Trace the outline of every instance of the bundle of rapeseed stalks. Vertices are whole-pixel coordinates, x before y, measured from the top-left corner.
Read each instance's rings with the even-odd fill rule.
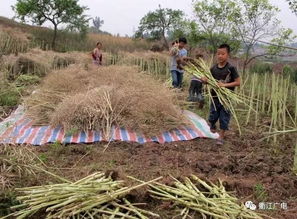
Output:
[[[249,218],[254,219],[258,219],[263,218],[251,210],[248,210],[243,204],[239,205],[236,197],[234,197],[227,193],[221,181],[220,180],[218,186],[214,184],[209,184],[200,179],[192,174],[191,178],[184,178],[184,183],[172,177],[175,181],[174,186],[170,186],[159,183],[155,183],[150,185],[151,189],[150,192],[152,197],[163,200],[173,202],[174,205],[178,206],[180,210],[180,214],[183,218],[187,218],[190,214],[195,213],[195,215],[199,214],[204,218],[238,219],[242,219]]]
[[[207,83],[208,85],[206,89],[207,93],[213,103],[213,98],[210,91],[214,90],[218,99],[225,108],[230,111],[234,118],[238,126],[239,130],[240,134],[242,132],[241,131],[238,118],[235,111],[235,105],[238,104],[244,104],[248,106],[249,106],[247,102],[249,101],[249,99],[243,95],[238,93],[236,93],[229,89],[224,87],[220,87],[217,80],[213,77],[210,70],[212,62],[212,60],[208,63],[202,59],[197,59],[199,60],[195,60],[195,63],[190,63],[185,67],[186,71],[187,72],[199,78],[207,78]]]
[[[154,180],[131,187],[125,187],[123,181],[113,180],[110,176],[106,177],[104,173],[98,172],[74,182],[30,187],[17,189],[15,190],[24,195],[16,197],[22,204],[12,207],[14,209],[22,209],[11,215],[19,219],[21,218],[25,218],[39,212],[45,211],[47,214],[45,218],[140,218],[145,219],[149,217],[158,217],[158,215],[148,211],[138,208],[136,204],[130,203],[125,197],[128,193],[135,189],[156,181]]]
[[[139,72],[136,67],[120,66],[110,66],[98,68],[94,66],[85,67],[80,65],[74,65],[67,68],[52,72],[44,80],[39,90],[38,90],[28,98],[25,99],[25,106],[27,111],[27,115],[33,120],[35,125],[43,125],[62,126],[66,132],[73,130],[80,131],[87,131],[89,130],[102,131],[106,140],[109,140],[112,134],[111,127],[116,126],[122,127],[142,133],[146,136],[156,136],[163,132],[185,125],[189,123],[187,119],[183,114],[177,94],[165,87],[158,81],[154,80],[150,75]]]

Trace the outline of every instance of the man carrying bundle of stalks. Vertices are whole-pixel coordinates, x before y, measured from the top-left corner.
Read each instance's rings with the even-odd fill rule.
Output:
[[[218,81],[218,86],[227,88],[234,91],[235,87],[240,85],[240,78],[237,69],[228,62],[230,54],[230,46],[227,44],[222,44],[217,50],[217,61],[218,63],[214,65],[211,69],[211,73],[214,78]],[[230,121],[231,115],[230,111],[226,109],[220,101],[214,89],[213,91],[212,89],[211,94],[213,100],[210,107],[209,122],[211,127],[211,131],[215,133],[216,127],[216,123],[219,119],[220,125],[220,135],[217,141],[217,145],[222,145],[225,135],[225,131],[228,130]],[[201,78],[201,80],[207,83],[208,79],[206,78]]]
[[[187,39],[183,37],[182,37],[177,41],[173,42],[172,48],[171,48],[170,52],[171,60],[171,64],[170,69],[172,77],[172,86],[175,88],[181,88],[182,86],[183,75],[184,71],[182,65],[186,65],[187,51],[185,48],[185,47],[187,43]]]

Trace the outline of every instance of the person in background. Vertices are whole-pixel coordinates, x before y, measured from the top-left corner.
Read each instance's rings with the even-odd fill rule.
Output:
[[[172,47],[170,49],[170,55],[173,56],[177,56],[179,51],[178,44],[178,40],[174,40],[176,41],[173,41],[171,45]]]
[[[170,69],[172,77],[172,84],[174,88],[180,88],[182,87],[182,83],[184,70],[182,69],[182,65],[184,65],[186,64],[186,60],[185,59],[187,56],[187,51],[185,48],[185,47],[187,43],[187,39],[183,37],[182,37],[178,39],[178,44],[174,44],[174,45],[170,52],[171,58],[171,64]],[[179,48],[178,49],[178,53],[173,52],[176,51],[175,47]]]
[[[189,89],[189,94],[188,101],[191,102],[197,102],[199,103],[199,107],[200,109],[203,108],[204,102],[203,89],[202,91],[203,85],[203,81],[197,77],[195,76],[194,75],[191,79],[191,81]],[[195,58],[198,59],[202,59],[203,57],[203,55],[201,54],[197,54]],[[192,60],[194,65],[196,65],[197,68],[200,68],[199,64],[196,63],[195,60]]]
[[[221,87],[225,87],[233,91],[234,91],[236,86],[240,86],[240,78],[237,69],[232,65],[228,62],[230,54],[230,46],[227,44],[221,44],[217,50],[217,63],[211,68],[211,72],[214,78],[218,81],[218,85]],[[225,131],[229,129],[229,125],[231,114],[229,110],[225,109],[221,102],[219,100],[214,90],[212,90],[211,93],[213,100],[210,107],[209,121],[212,133],[216,131],[216,123],[219,119],[220,125],[220,135],[217,141],[217,145],[222,145],[225,137]],[[205,77],[200,79],[207,83],[207,79]]]
[[[97,42],[96,47],[93,51],[92,54],[93,62],[94,64],[99,66],[102,65],[102,53],[101,48],[102,50],[102,44],[101,42]]]

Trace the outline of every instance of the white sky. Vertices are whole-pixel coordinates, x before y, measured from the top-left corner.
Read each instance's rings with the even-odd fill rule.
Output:
[[[118,33],[123,36],[124,34],[132,35],[133,31],[137,29],[140,19],[148,12],[157,9],[159,4],[164,8],[168,8],[179,9],[183,11],[188,17],[192,17],[192,0],[183,0],[179,1],[173,0],[81,0],[78,2],[82,5],[89,7],[89,10],[85,13],[93,17],[98,16],[104,20],[104,24],[101,29],[109,32],[113,34],[117,34]],[[292,28],[297,35],[297,16],[291,13],[286,0],[270,0],[271,3],[279,7],[281,11],[278,17],[281,20],[284,27]],[[15,4],[16,0],[0,0],[0,16],[3,16],[11,18],[14,16],[14,12],[12,11],[11,6]]]

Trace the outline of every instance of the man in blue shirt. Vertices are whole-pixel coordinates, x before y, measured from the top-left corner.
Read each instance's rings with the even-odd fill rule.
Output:
[[[183,37],[178,39],[178,53],[170,53],[171,57],[171,64],[170,69],[172,77],[172,84],[174,88],[181,88],[182,86],[183,75],[184,71],[181,66],[180,63],[183,64],[185,64],[185,62],[184,58],[187,58],[187,51],[185,48],[185,47],[187,43],[187,39]]]

